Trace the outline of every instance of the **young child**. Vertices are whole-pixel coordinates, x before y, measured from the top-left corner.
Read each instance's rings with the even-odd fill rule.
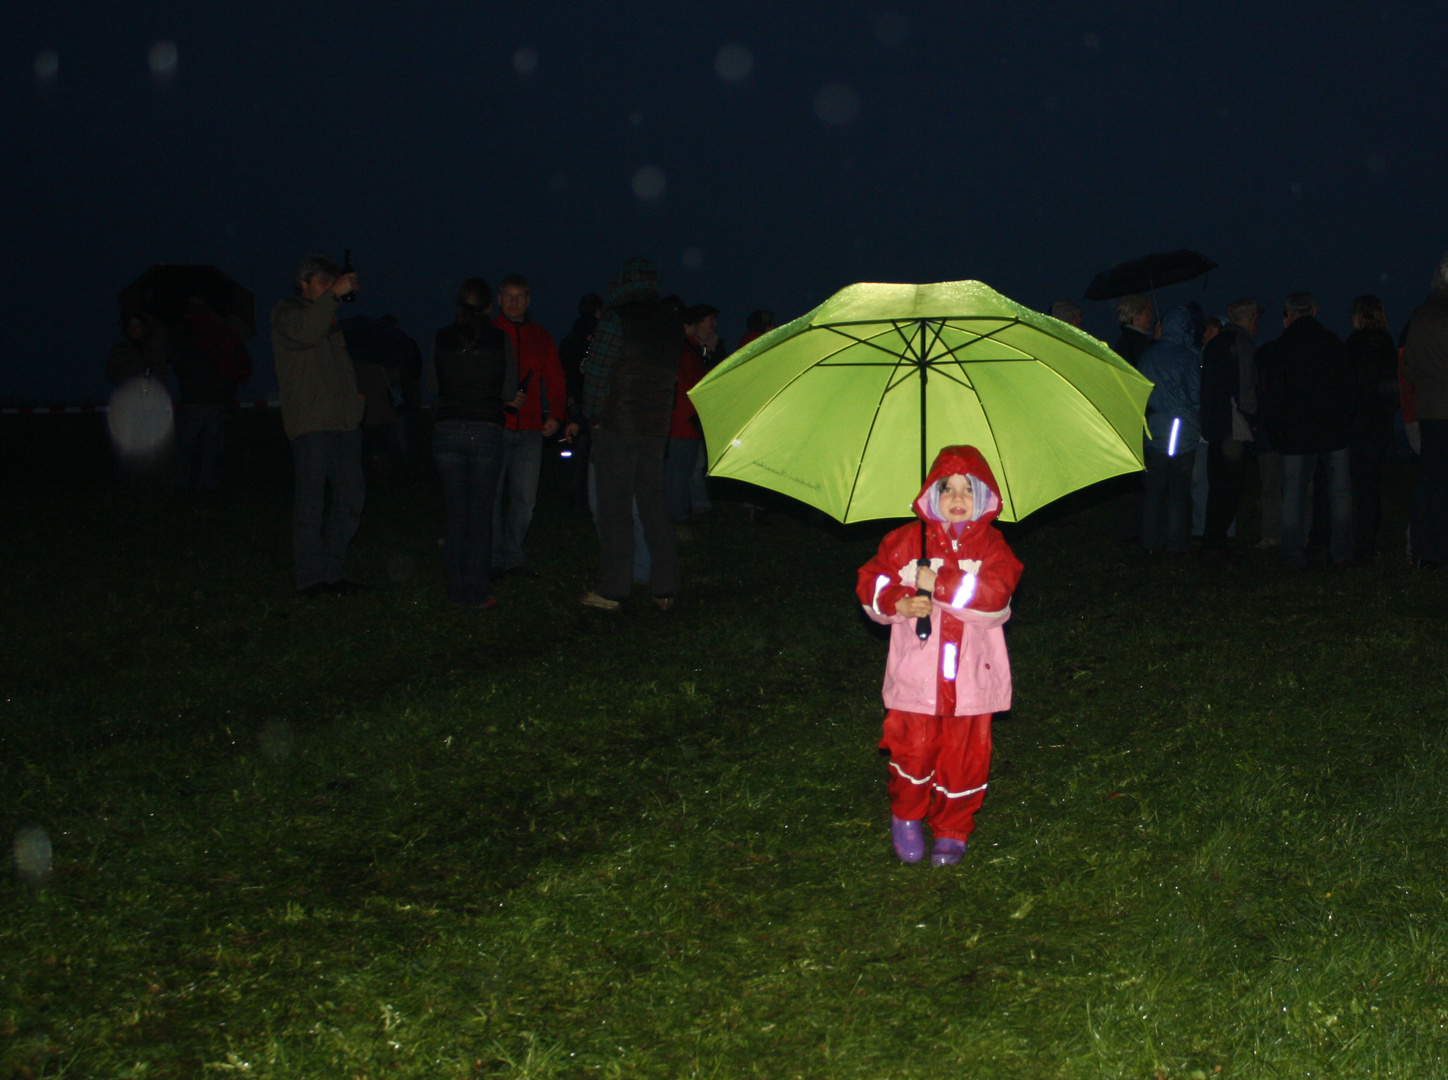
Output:
[[[945,867],[960,862],[985,792],[990,763],[992,714],[1011,707],[1011,680],[1003,630],[1022,566],[992,523],[1002,506],[990,466],[973,446],[953,446],[941,450],[913,507],[925,524],[928,568],[916,565],[921,553],[921,526],[915,522],[888,533],[875,556],[858,573],[857,594],[871,620],[892,626],[883,692],[887,712],[880,747],[889,751],[892,844],[900,860],[919,862],[925,854],[924,822],[933,832],[932,864]],[[930,618],[931,636],[922,643],[916,632],[916,618]]]

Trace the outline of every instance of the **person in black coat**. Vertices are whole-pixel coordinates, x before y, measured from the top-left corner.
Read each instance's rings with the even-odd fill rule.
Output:
[[[1355,561],[1366,562],[1376,558],[1381,518],[1381,485],[1382,463],[1393,438],[1393,419],[1399,405],[1397,348],[1388,329],[1383,303],[1377,296],[1369,294],[1354,299],[1351,314],[1353,330],[1345,342],[1356,407],[1351,422],[1349,449],[1354,513]]]
[[[1306,543],[1313,503],[1308,495],[1319,459],[1326,468],[1331,517],[1330,557],[1334,564],[1346,564],[1353,559],[1351,494],[1348,447],[1355,404],[1347,351],[1341,339],[1317,320],[1317,307],[1311,292],[1294,292],[1284,301],[1283,336],[1263,346],[1256,356],[1261,390],[1260,405],[1263,425],[1274,448],[1282,455],[1284,479],[1282,565],[1295,570],[1306,566]]]

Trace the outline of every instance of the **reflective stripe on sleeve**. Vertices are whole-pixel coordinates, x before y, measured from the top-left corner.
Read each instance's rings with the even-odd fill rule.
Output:
[[[977,584],[977,576],[973,573],[965,573],[961,584],[950,601],[951,606],[959,608],[966,606],[972,598]]]
[[[884,617],[886,613],[882,612],[879,607],[879,597],[882,591],[889,586],[891,579],[889,575],[881,574],[877,576],[871,607],[876,613]]]

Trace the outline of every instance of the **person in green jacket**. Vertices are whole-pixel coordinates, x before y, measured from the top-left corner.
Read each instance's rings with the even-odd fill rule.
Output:
[[[342,297],[359,289],[355,273],[344,273],[326,256],[316,255],[303,260],[298,270],[296,295],[281,300],[272,311],[272,340],[284,429],[292,447],[295,474],[293,541],[296,587],[302,594],[348,595],[364,587],[343,577],[347,550],[358,527],[365,498],[360,425],[365,405],[335,312]],[[330,486],[330,509],[326,497]]]

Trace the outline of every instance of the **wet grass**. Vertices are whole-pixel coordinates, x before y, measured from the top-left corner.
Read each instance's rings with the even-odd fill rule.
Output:
[[[357,600],[303,601],[289,592],[285,447],[253,432],[246,482],[225,502],[197,505],[120,490],[86,442],[14,466],[5,477],[0,826],[45,828],[55,865],[43,887],[0,877],[0,1077],[1431,1077],[1448,1075],[1448,945],[1444,581],[1384,561],[1361,572],[1283,576],[1264,555],[1222,572],[1174,562],[1144,564],[1109,544],[1110,509],[1089,505],[1012,531],[1028,571],[1010,631],[1018,704],[997,726],[993,786],[967,860],[953,872],[898,865],[889,852],[878,732],[883,640],[854,610],[850,585],[881,529],[839,529],[783,512],[754,523],[729,501],[696,527],[678,611],[592,612],[571,602],[592,566],[588,524],[563,512],[552,473],[530,547],[543,579],[501,582],[502,607],[480,617],[442,603],[437,496],[430,487],[373,492],[355,549],[357,574],[375,586]]]

